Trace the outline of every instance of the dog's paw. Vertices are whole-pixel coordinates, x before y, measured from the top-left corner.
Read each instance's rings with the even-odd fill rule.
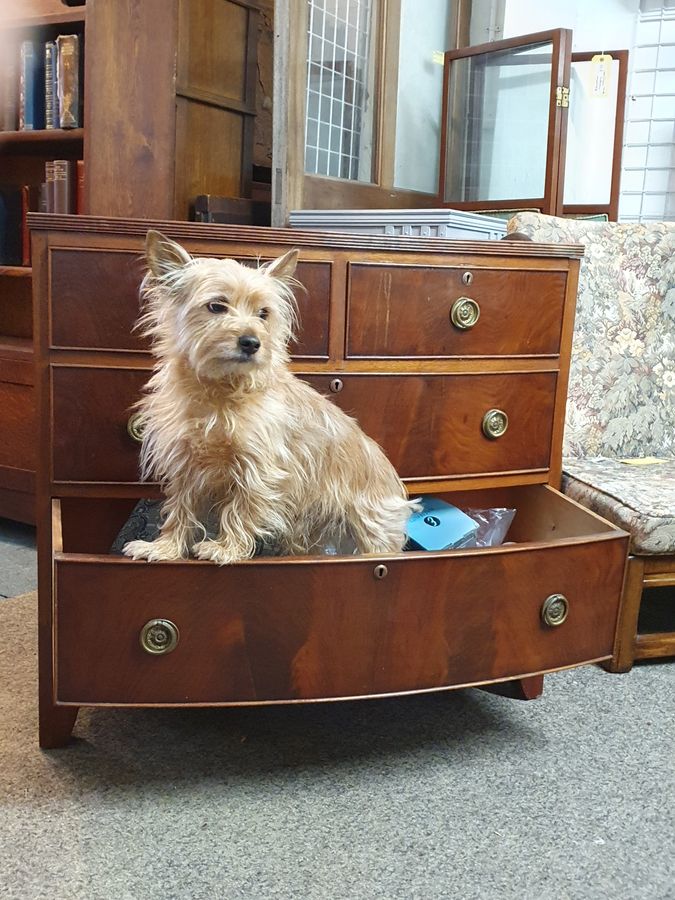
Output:
[[[197,542],[192,548],[192,553],[196,558],[214,562],[220,565],[230,564],[242,560],[242,556],[233,552],[232,549],[210,539]]]
[[[123,553],[130,558],[137,560],[146,560],[151,562],[183,559],[186,555],[183,551],[180,545],[173,541],[161,537],[156,540],[151,542],[139,540],[132,541],[126,544],[123,548]]]

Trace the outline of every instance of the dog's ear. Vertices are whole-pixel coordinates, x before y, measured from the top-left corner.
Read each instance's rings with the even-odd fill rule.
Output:
[[[177,243],[168,238],[158,231],[149,229],[146,236],[145,247],[145,255],[151,273],[157,278],[167,274],[171,271],[181,267],[190,262],[191,258],[185,249]]]
[[[282,256],[266,264],[264,268],[267,274],[279,279],[283,280],[291,278],[295,272],[300,251],[297,249],[292,249]]]

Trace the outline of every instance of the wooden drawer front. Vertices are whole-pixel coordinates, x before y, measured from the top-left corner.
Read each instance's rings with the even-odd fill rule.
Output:
[[[134,252],[85,250],[52,250],[51,257],[51,341],[53,347],[135,350],[147,349],[147,343],[132,330],[139,315],[139,289],[145,269],[143,261]],[[290,348],[294,356],[325,357],[328,352],[328,313],[330,293],[330,263],[303,262],[298,265],[297,276],[307,290],[296,292],[301,326],[298,342]],[[255,259],[250,257],[250,263],[255,265]]]
[[[138,444],[129,436],[127,425],[133,404],[139,399],[143,387],[151,375],[150,371],[138,369],[113,369],[78,367],[53,367],[52,372],[53,431],[53,479],[60,481],[138,482]]]
[[[402,478],[437,477],[538,469],[546,469],[549,465],[556,373],[507,373],[474,375],[374,375],[302,376],[306,380],[357,419],[364,431],[380,444]],[[483,415],[492,408],[507,412],[509,422],[507,432],[498,439],[488,439],[482,432]],[[343,388],[337,393],[330,391],[336,377]]]
[[[341,391],[332,393],[335,378],[329,375],[301,376],[357,420],[366,433],[379,443],[402,478],[450,477],[476,474],[546,469],[549,463],[556,375],[552,373],[498,374],[480,375],[339,375]],[[53,368],[53,414],[54,430],[53,475],[55,481],[137,482],[138,478],[138,446],[126,432],[130,412],[150,374],[147,370],[74,367]],[[505,435],[491,440],[482,433],[483,415],[493,407],[505,411],[510,421]]]
[[[469,552],[446,556],[420,556],[387,560],[388,575],[379,581],[373,574],[377,559],[299,560],[252,562],[222,568],[206,563],[147,564],[100,557],[59,557],[56,568],[57,700],[75,703],[229,703],[347,697],[404,692],[500,679],[568,666],[611,655],[625,556],[625,540],[619,538],[562,546]],[[154,657],[141,647],[139,636],[145,623],[156,618],[169,620],[179,628],[179,642],[172,652]],[[554,627],[543,624],[540,612],[547,597],[561,593],[569,601],[569,614],[564,624]]]
[[[347,357],[443,357],[533,355],[557,355],[559,351],[566,280],[565,272],[508,269],[350,264],[349,269],[347,346]],[[474,300],[480,308],[478,322],[464,331],[451,323],[452,306],[462,297]],[[462,277],[470,272],[471,284],[463,284]]]

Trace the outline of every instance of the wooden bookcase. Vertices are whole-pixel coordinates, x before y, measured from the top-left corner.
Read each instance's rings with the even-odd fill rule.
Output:
[[[44,180],[45,159],[85,159],[84,212],[99,215],[188,220],[191,197],[202,194],[250,198],[254,134],[258,7],[252,0],[88,0],[83,7],[67,7],[59,0],[7,0],[0,14],[0,40],[3,52],[29,38],[44,42],[62,33],[79,33],[84,51],[84,128],[68,131],[0,132],[0,166],[3,183],[38,184]],[[0,516],[33,523],[37,439],[33,382],[32,273],[30,267],[0,267]]]

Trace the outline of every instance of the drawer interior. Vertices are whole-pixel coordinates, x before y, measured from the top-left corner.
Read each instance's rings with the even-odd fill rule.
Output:
[[[515,508],[516,514],[506,538],[510,545],[517,544],[531,545],[617,537],[621,532],[608,522],[577,504],[546,484],[514,487],[451,492],[436,495],[462,509],[485,509],[497,507]],[[108,555],[113,542],[141,496],[129,498],[114,498],[70,497],[54,501],[54,549],[57,553]],[[480,549],[443,551],[448,554],[485,552]],[[258,558],[252,562],[264,562],[269,558]],[[195,560],[195,565],[212,565]],[[407,552],[399,555],[406,557],[413,554]],[[284,561],[275,557],[276,564]]]

